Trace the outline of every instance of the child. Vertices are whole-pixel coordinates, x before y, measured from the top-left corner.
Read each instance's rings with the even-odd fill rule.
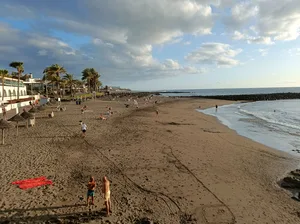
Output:
[[[81,123],[82,137],[84,138],[86,133],[87,127],[87,125],[83,122]]]
[[[96,181],[95,183],[94,177],[91,176],[87,186],[88,189],[87,194],[87,207],[89,204],[89,200],[91,196],[91,201],[92,201],[91,205],[94,205],[94,193],[96,186]]]

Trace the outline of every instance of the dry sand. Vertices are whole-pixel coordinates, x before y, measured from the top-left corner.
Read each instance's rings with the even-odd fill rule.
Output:
[[[168,102],[137,109],[125,109],[124,102],[110,101],[87,101],[88,112],[81,114],[80,107],[74,103],[67,104],[67,111],[55,113],[55,118],[45,118],[51,109],[37,114],[36,126],[28,130],[20,128],[20,137],[15,137],[15,129],[10,129],[6,141],[7,145],[1,146],[0,173],[0,223],[44,223],[81,223],[90,221],[90,223],[140,223],[141,218],[147,217],[157,223],[175,224],[194,223],[205,223],[209,224],[234,223],[258,224],[269,223],[300,223],[299,212],[300,206],[299,202],[293,201],[288,193],[278,187],[277,181],[300,162],[287,154],[269,148],[238,135],[233,131],[222,125],[214,118],[195,111],[201,104],[202,108],[231,103],[227,101],[220,101],[204,99],[181,99],[174,102],[170,99],[163,99]],[[107,218],[103,216],[103,201],[100,191],[101,179],[106,174],[111,181],[113,212],[112,216]],[[10,183],[14,181],[43,175],[54,181],[54,186],[46,186],[23,191]],[[95,205],[89,210],[79,198],[86,195],[86,185],[90,175],[94,176],[98,184],[96,191]],[[112,106],[117,113],[104,122],[96,119],[99,114],[106,111],[106,106]],[[88,127],[86,139],[80,137],[80,120],[85,121]],[[158,108],[159,116],[154,112]]]

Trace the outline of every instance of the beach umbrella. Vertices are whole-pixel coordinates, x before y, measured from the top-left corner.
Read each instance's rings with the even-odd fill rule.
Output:
[[[37,113],[38,112],[37,108],[33,107],[27,112],[32,113]]]
[[[46,109],[46,107],[42,105],[43,106],[38,106],[37,109],[38,111],[42,111]]]
[[[7,129],[11,128],[11,125],[5,120],[1,119],[0,122],[0,129],[2,129],[2,145],[4,145],[4,130]]]
[[[16,122],[17,130],[17,137],[18,135],[18,123],[26,120],[21,116],[18,114],[16,114],[16,115],[9,119],[7,120],[9,121]]]
[[[27,120],[26,124],[27,130],[28,128],[28,119],[30,119],[34,118],[34,115],[33,114],[26,111],[23,112],[19,115],[21,116],[25,119]]]

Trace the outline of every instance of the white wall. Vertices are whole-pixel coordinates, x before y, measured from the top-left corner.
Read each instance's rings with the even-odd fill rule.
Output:
[[[6,96],[8,97],[4,97],[4,100],[10,100],[17,99],[17,87],[11,86],[4,86],[4,91],[6,91]],[[28,97],[27,92],[26,86],[22,87],[20,86],[19,90],[20,94],[19,92],[19,98],[26,98]],[[2,92],[2,87],[0,84],[0,99],[2,100],[3,93]],[[11,96],[9,95],[9,91],[11,91]]]
[[[22,112],[17,110],[21,108],[19,107],[22,107],[30,105],[30,103],[29,103],[30,101],[26,101],[24,102],[23,102],[11,104],[6,105],[6,111],[15,110],[16,114],[19,112]],[[28,96],[28,95],[22,98],[34,97],[35,101],[36,100],[40,99],[40,95],[36,95]],[[0,109],[0,114],[2,114],[2,109]]]

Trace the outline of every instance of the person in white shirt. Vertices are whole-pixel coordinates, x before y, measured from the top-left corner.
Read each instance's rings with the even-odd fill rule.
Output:
[[[81,123],[82,137],[85,137],[87,128],[87,125],[83,122]]]

